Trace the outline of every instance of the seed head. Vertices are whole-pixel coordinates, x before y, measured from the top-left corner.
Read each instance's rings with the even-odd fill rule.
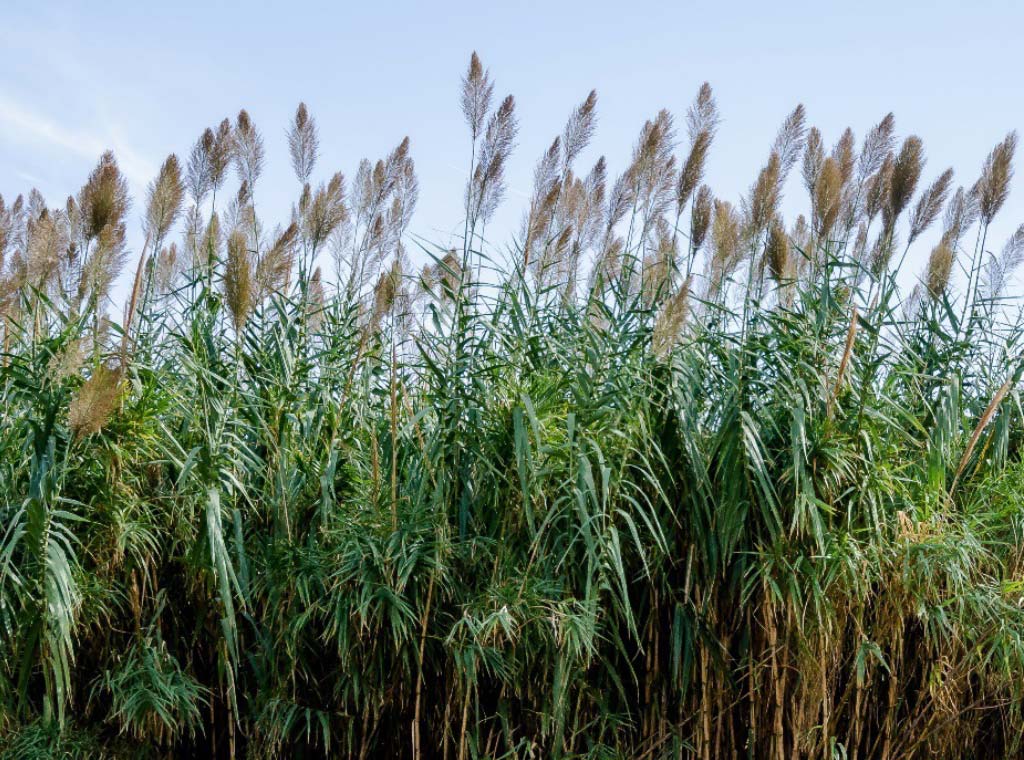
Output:
[[[122,386],[122,373],[120,368],[111,368],[100,364],[78,390],[70,405],[68,423],[75,437],[79,438],[99,432],[104,427],[120,401]]]
[[[234,230],[228,238],[227,253],[223,280],[224,294],[235,329],[240,331],[246,322],[255,302],[254,288],[251,257],[248,250],[246,236],[241,230]]]
[[[238,115],[234,132],[234,157],[239,178],[247,183],[251,191],[263,169],[265,157],[265,151],[262,137],[251,120],[247,111],[243,109]]]
[[[296,249],[299,239],[299,229],[297,223],[292,222],[285,230],[276,235],[274,244],[257,263],[255,274],[255,282],[258,298],[263,298],[273,293],[283,291],[288,285],[296,256]]]
[[[211,267],[220,258],[223,241],[220,221],[218,216],[215,212],[211,217],[210,221],[206,228],[198,250],[196,251],[197,260],[193,263],[197,266]]]
[[[804,144],[806,113],[802,104],[799,105],[787,116],[779,130],[772,148],[772,153],[778,155],[779,165],[778,174],[780,182],[784,182],[790,171],[802,152]]]
[[[159,251],[156,261],[156,285],[159,292],[166,292],[170,290],[175,279],[181,271],[181,261],[176,244],[172,243]]]
[[[687,111],[687,127],[691,144],[695,143],[700,134],[706,132],[713,137],[717,130],[720,120],[716,103],[709,83],[705,82],[701,86],[693,103]]]
[[[836,161],[839,167],[843,186],[847,185],[851,181],[855,162],[854,153],[855,138],[853,132],[850,128],[846,128],[833,149],[832,156]]]
[[[471,54],[471,59],[467,72],[462,81],[461,105],[464,116],[470,128],[472,139],[476,140],[482,130],[486,116],[490,109],[490,104],[493,93],[493,86],[488,73],[483,68],[476,51]]]
[[[293,123],[288,134],[289,150],[293,168],[300,183],[304,184],[308,182],[318,156],[319,142],[315,121],[309,114],[305,103],[300,103],[297,109]]]
[[[951,248],[956,249],[964,232],[972,226],[978,217],[979,209],[977,196],[971,192],[967,192],[961,186],[953,195],[948,204],[944,220],[943,239],[947,241]]]
[[[156,179],[149,185],[145,224],[146,233],[152,238],[154,246],[159,248],[161,242],[180,214],[184,193],[179,162],[175,155],[171,154],[164,162]]]
[[[208,148],[211,189],[215,192],[223,185],[229,165],[235,152],[235,136],[229,119],[225,118],[219,125],[214,139]]]
[[[941,241],[932,251],[929,258],[926,277],[926,286],[930,297],[934,300],[940,299],[945,292],[948,285],[954,259],[954,252],[945,241]]]
[[[864,141],[858,164],[858,174],[862,181],[875,174],[880,170],[885,159],[893,151],[895,123],[894,115],[890,112],[869,132]]]
[[[912,212],[910,218],[910,231],[908,244],[912,242],[932,224],[938,216],[949,192],[953,176],[953,169],[947,169],[923,192]]]
[[[714,212],[711,232],[713,248],[710,265],[710,273],[712,292],[717,292],[723,280],[734,271],[740,260],[740,219],[732,205],[726,201],[716,200],[714,204]]]
[[[777,217],[770,225],[768,241],[765,254],[770,275],[778,285],[790,276],[790,256],[789,239],[780,221]]]
[[[999,256],[993,256],[989,261],[986,267],[984,281],[984,291],[986,298],[996,299],[1001,296],[1014,272],[1024,261],[1024,225],[1021,225],[1006,242]]]
[[[780,198],[780,183],[782,175],[782,160],[777,152],[773,151],[766,166],[761,171],[751,192],[750,211],[750,226],[755,233],[765,229],[768,224],[776,214]]]
[[[652,347],[656,354],[663,357],[669,353],[676,344],[685,325],[689,312],[689,298],[692,279],[688,277],[677,290],[663,303],[655,322],[652,334]]]
[[[893,220],[905,209],[912,197],[919,181],[924,165],[923,145],[921,139],[915,136],[909,136],[904,142],[900,152],[896,158],[894,163],[890,185],[888,210]]]
[[[103,154],[88,180],[79,193],[78,205],[82,211],[85,237],[90,240],[97,238],[105,227],[110,226],[115,227],[123,222],[130,204],[127,183],[120,171],[112,152],[108,151]]]
[[[596,120],[596,91],[592,90],[587,97],[572,113],[565,127],[562,138],[563,160],[563,174],[571,166],[574,161],[590,142],[595,128]]]
[[[513,96],[507,96],[489,119],[474,174],[467,188],[467,199],[470,203],[471,220],[485,223],[490,220],[503,199],[505,191],[504,175],[506,166],[515,142],[518,126],[515,114],[515,102]]]
[[[978,198],[982,223],[988,225],[1008,198],[1010,184],[1013,174],[1013,160],[1017,144],[1017,132],[1010,132],[1003,141],[994,148],[987,158],[983,168],[982,175],[975,187],[975,194]]]
[[[705,240],[711,222],[713,207],[713,195],[708,185],[702,185],[698,190],[695,196],[691,214],[691,222],[690,241],[691,249],[695,253],[701,249]]]
[[[865,215],[869,223],[883,209],[890,195],[890,190],[895,163],[895,156],[891,154],[885,158],[876,172],[868,178],[865,190]]]
[[[842,175],[840,166],[836,159],[830,156],[823,163],[814,188],[814,220],[815,234],[819,241],[824,242],[828,240],[839,213],[842,190]]]
[[[822,135],[816,127],[812,127],[807,133],[802,168],[802,175],[805,186],[813,198],[815,187],[825,159],[824,155]]]
[[[708,130],[698,134],[693,143],[689,154],[679,176],[676,197],[677,213],[681,213],[685,207],[694,191],[700,183],[703,177],[705,160],[711,143],[712,135]]]
[[[348,218],[343,175],[339,171],[326,185],[322,184],[311,198],[307,184],[300,206],[303,238],[314,253]]]
[[[216,138],[213,131],[207,128],[194,145],[190,153],[187,171],[187,183],[189,191],[195,205],[199,205],[206,196],[212,186],[212,178],[211,155],[215,149]]]

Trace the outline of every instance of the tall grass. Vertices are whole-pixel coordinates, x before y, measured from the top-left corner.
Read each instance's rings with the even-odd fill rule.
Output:
[[[246,112],[201,135],[185,164],[170,156],[145,198],[145,246],[121,320],[108,318],[111,284],[126,261],[127,186],[109,153],[65,208],[48,208],[37,192],[1,209],[3,352],[0,376],[0,747],[9,758],[123,756],[505,758],[993,758],[1021,756],[1024,721],[1024,492],[1021,315],[1005,292],[1024,253],[1024,227],[994,256],[987,231],[1008,195],[1016,135],[995,147],[976,184],[954,191],[951,171],[927,185],[920,139],[897,140],[891,114],[858,143],[848,130],[830,150],[799,107],[787,118],[747,196],[730,204],[701,183],[719,119],[710,87],[702,87],[680,128],[666,111],[644,124],[625,173],[609,183],[604,160],[578,174],[575,164],[595,130],[596,95],[588,95],[540,161],[521,232],[504,248],[487,242],[518,128],[512,97],[496,105],[492,80],[474,53],[460,98],[470,131],[463,240],[454,250],[419,244],[423,271],[412,269],[407,230],[419,190],[407,139],[385,158],[313,185],[319,141],[314,118],[300,105],[287,142],[300,188],[289,227],[270,229],[256,212],[265,143]],[[911,293],[895,283],[908,251],[937,222],[942,233]],[[806,186],[810,212],[786,226],[779,211],[789,175]]]

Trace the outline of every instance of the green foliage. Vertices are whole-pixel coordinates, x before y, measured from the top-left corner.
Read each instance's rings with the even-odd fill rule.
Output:
[[[0,374],[0,747],[7,757],[177,756],[490,758],[747,757],[1009,757],[1021,754],[1024,653],[1024,427],[1019,392],[1023,332],[1012,303],[980,285],[988,220],[982,221],[966,294],[902,294],[886,256],[857,245],[855,227],[872,219],[856,201],[828,218],[832,237],[773,236],[768,268],[762,196],[742,215],[720,204],[708,249],[677,234],[681,212],[658,199],[667,116],[647,125],[626,181],[633,210],[582,247],[593,256],[572,258],[548,182],[506,259],[481,243],[492,191],[474,172],[463,251],[425,250],[435,263],[409,276],[398,218],[415,192],[407,143],[361,177],[384,196],[366,199],[338,247],[350,252],[333,287],[315,266],[339,184],[304,193],[295,230],[266,238],[244,192],[223,216],[252,259],[252,301],[233,306],[215,215],[196,210],[185,223],[195,258],[161,286],[162,249],[151,266],[144,259],[123,326],[109,329],[96,312],[22,280],[5,306]],[[467,77],[476,162],[493,160],[477,140],[490,87],[478,61]],[[758,186],[780,173],[804,117],[791,116]],[[263,146],[247,117],[237,127],[252,155],[236,157],[254,181]],[[691,119],[711,133],[717,117],[703,89]],[[892,247],[899,209],[889,204],[880,245]],[[293,151],[317,141],[306,113]],[[573,116],[578,133],[594,107],[590,98]],[[582,192],[569,168],[575,145],[558,182]],[[857,174],[837,178],[854,199]]]

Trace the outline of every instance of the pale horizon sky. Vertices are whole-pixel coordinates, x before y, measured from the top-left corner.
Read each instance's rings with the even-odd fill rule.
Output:
[[[409,232],[444,246],[459,235],[469,139],[458,105],[459,80],[475,48],[495,81],[495,97],[515,94],[521,131],[507,177],[510,190],[494,225],[496,243],[505,245],[527,202],[534,164],[574,108],[592,88],[598,91],[598,130],[578,166],[584,171],[603,153],[613,176],[624,168],[643,122],[664,106],[681,119],[702,82],[711,82],[723,120],[708,161],[706,179],[718,196],[737,201],[754,180],[782,119],[799,102],[830,145],[848,125],[859,138],[891,109],[900,135],[918,134],[929,158],[921,186],[951,165],[957,184],[972,185],[988,152],[1009,130],[1024,127],[1024,87],[1018,40],[1024,19],[1024,4],[1004,2],[721,3],[717,4],[521,3],[200,3],[151,4],[119,1],[102,3],[34,2],[5,8],[0,37],[0,193],[8,200],[35,187],[55,206],[77,191],[103,150],[113,149],[134,193],[131,240],[138,253],[145,186],[171,151],[184,161],[201,130],[246,107],[267,143],[267,167],[256,191],[258,210],[268,226],[286,221],[299,188],[290,168],[284,133],[299,101],[306,101],[320,128],[321,156],[313,177],[317,182],[340,170],[352,178],[361,157],[379,158],[409,135],[420,184],[420,199]],[[1024,219],[1024,173],[1020,175],[991,235],[993,251]],[[787,222],[808,205],[795,175],[787,188]],[[929,250],[919,244],[908,269],[919,270]]]

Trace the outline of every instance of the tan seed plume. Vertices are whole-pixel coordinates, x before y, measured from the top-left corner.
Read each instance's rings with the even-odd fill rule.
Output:
[[[225,299],[236,331],[240,331],[246,322],[253,307],[255,299],[252,265],[245,234],[239,230],[234,230],[228,238],[227,251],[227,259],[225,263],[223,282]]]
[[[1010,132],[1003,141],[994,148],[987,158],[983,168],[982,175],[975,187],[975,194],[978,198],[980,214],[983,224],[989,224],[1008,198],[1010,184],[1013,174],[1013,161],[1018,139],[1016,132]]]

